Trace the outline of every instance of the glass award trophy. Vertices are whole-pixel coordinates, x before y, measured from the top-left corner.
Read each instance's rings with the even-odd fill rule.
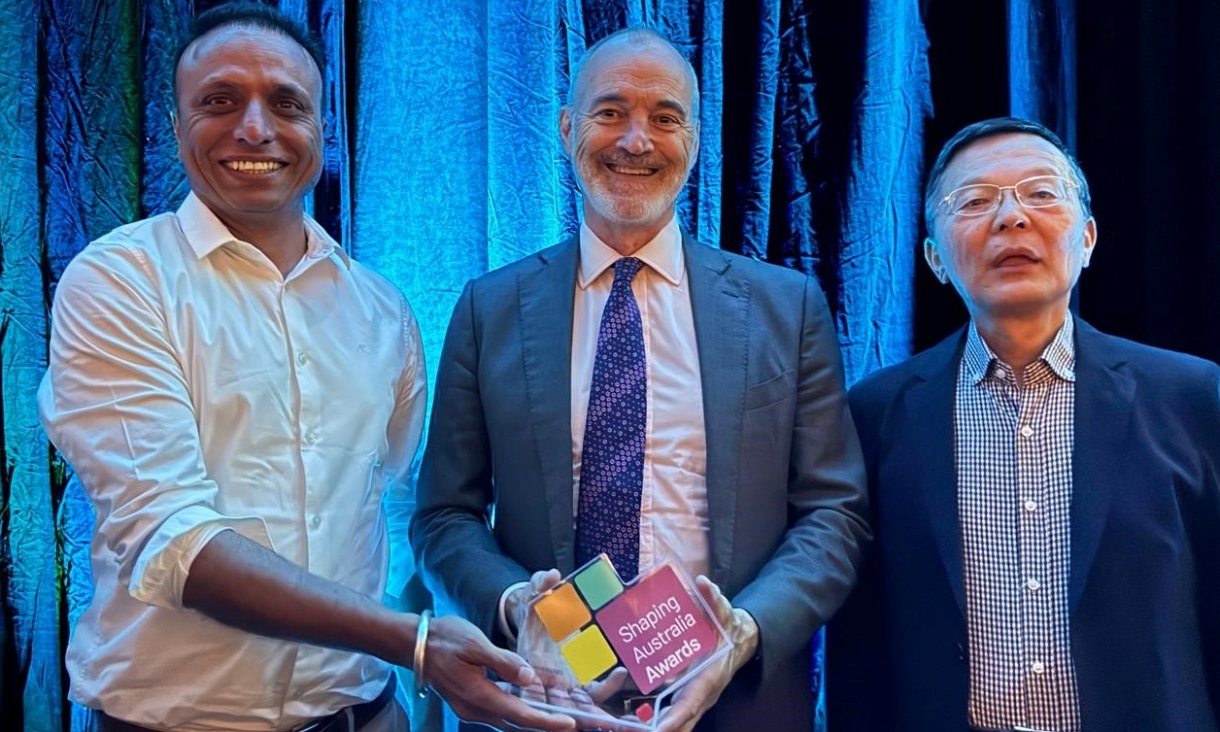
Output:
[[[632,581],[623,583],[607,556],[603,553],[530,602],[518,638],[518,651],[534,668],[540,681],[515,692],[531,706],[575,717],[580,729],[623,730],[655,730],[676,692],[695,675],[730,652],[730,640],[688,576],[673,562],[653,567]]]

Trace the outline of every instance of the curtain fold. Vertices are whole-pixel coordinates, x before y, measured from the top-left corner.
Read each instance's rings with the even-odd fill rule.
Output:
[[[924,120],[932,113],[927,55],[928,44],[915,3],[869,3],[867,7],[860,92],[851,114],[850,165],[841,200],[842,228],[831,240],[842,247],[834,255],[836,277],[830,277],[847,378],[850,383],[883,366],[899,362],[911,354],[914,308],[912,289],[915,256],[921,228]]]
[[[1010,107],[1012,115],[1038,121],[1055,131],[1072,150],[1076,149],[1076,0],[1008,0],[1008,27]]]
[[[41,252],[40,150],[38,101],[43,85],[38,75],[38,32],[40,21],[37,5],[14,1],[0,4],[0,156],[0,314],[0,404],[3,501],[0,522],[6,571],[0,576],[4,621],[0,634],[4,641],[3,695],[0,699],[0,718],[8,718],[10,708],[19,716],[29,709],[28,731],[60,732],[62,715],[62,685],[57,654],[60,630],[52,500],[47,441],[41,434],[33,395],[46,362],[45,264]]]

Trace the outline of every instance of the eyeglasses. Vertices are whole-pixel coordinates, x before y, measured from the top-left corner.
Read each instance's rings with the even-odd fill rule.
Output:
[[[1023,208],[1046,208],[1056,206],[1065,202],[1069,188],[1080,188],[1076,183],[1062,176],[1033,176],[1010,186],[1000,186],[985,183],[968,185],[953,190],[939,202],[954,215],[965,217],[986,215],[995,211],[999,208],[1004,190],[1013,190],[1017,201]]]

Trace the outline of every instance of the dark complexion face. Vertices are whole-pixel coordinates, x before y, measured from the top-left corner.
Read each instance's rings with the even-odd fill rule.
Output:
[[[220,27],[197,40],[184,54],[177,69],[177,117],[175,125],[181,159],[193,192],[234,232],[256,228],[303,211],[303,198],[318,180],[322,163],[321,74],[309,53],[288,36],[269,29],[234,25]]]

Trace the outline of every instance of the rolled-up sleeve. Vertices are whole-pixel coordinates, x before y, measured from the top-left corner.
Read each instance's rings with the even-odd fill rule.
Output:
[[[253,516],[225,516],[216,510],[217,484],[207,474],[195,412],[181,362],[170,337],[161,296],[162,286],[143,252],[118,242],[102,240],[88,246],[66,269],[55,293],[48,367],[39,391],[40,416],[48,436],[76,470],[100,518],[93,561],[115,561],[119,581],[137,600],[164,607],[181,607],[183,587],[193,558],[220,531],[234,530],[268,548],[274,549],[264,520]]]

